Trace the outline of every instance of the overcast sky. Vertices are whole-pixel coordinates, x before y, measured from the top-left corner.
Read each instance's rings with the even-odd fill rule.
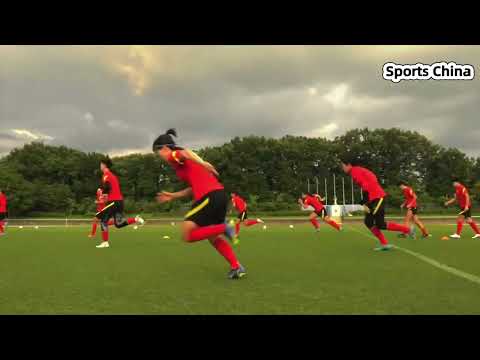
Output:
[[[458,147],[470,155],[480,156],[479,81],[405,81],[395,84],[382,78],[382,67],[385,62],[407,63],[447,61],[473,65],[477,71],[480,58],[480,47],[476,46],[0,46],[0,155],[31,140],[42,140],[46,143],[65,145],[86,151],[107,152],[114,155],[150,151],[153,138],[170,127],[177,128],[181,144],[195,148],[223,143],[233,137],[253,134],[277,137],[289,134],[332,138],[356,127],[384,128],[396,127],[418,131],[441,145]]]

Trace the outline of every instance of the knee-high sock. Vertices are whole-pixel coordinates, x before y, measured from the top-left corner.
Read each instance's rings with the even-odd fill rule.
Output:
[[[335,221],[331,219],[329,220],[325,220],[325,222],[336,229],[336,230],[340,230],[340,225]]]
[[[109,220],[107,224],[110,226],[113,226],[115,223],[113,219],[112,219],[110,220]]]
[[[381,231],[376,227],[372,227],[370,230],[379,240],[382,245],[387,245],[388,243],[388,242]]]
[[[102,239],[104,242],[108,242],[109,240],[109,234],[108,229],[104,230],[102,228]]]
[[[3,233],[4,231],[4,222],[2,221],[0,221],[0,233]]]
[[[245,226],[249,227],[250,226],[255,225],[259,223],[257,220],[246,220],[245,222]]]
[[[224,239],[219,236],[215,240],[212,245],[213,245],[218,252],[225,258],[230,265],[232,269],[236,269],[239,267],[239,263],[233,250],[229,243]]]
[[[463,221],[457,221],[457,229],[456,234],[460,235],[462,231],[463,225]]]
[[[235,234],[238,235],[240,231],[240,222],[237,222],[235,225]]]
[[[127,221],[128,224],[130,225],[136,223],[135,218],[128,218]]]
[[[390,231],[394,231],[401,232],[405,234],[409,233],[410,231],[410,229],[406,226],[391,222],[388,222],[387,225],[387,230]]]
[[[97,222],[94,222],[92,225],[92,229],[91,234],[93,237],[96,233],[97,227],[98,226]]]
[[[478,228],[476,223],[472,220],[472,222],[470,224],[471,228],[473,229],[476,234],[479,234],[480,232]]]
[[[310,221],[315,228],[318,229],[320,226],[318,221],[317,218],[314,218],[310,219]]]
[[[202,227],[196,229],[191,231],[188,235],[187,240],[189,242],[194,242],[202,240],[213,237],[214,236],[222,234],[225,232],[226,226],[225,224],[221,224],[217,225],[213,225]]]

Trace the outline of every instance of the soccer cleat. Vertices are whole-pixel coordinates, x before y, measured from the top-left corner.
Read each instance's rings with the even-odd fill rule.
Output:
[[[375,251],[388,251],[392,249],[394,247],[390,244],[386,244],[388,245],[381,245],[373,249]]]
[[[109,248],[109,242],[107,241],[105,241],[100,244],[95,247],[97,248]]]
[[[410,228],[410,232],[408,233],[408,237],[412,239],[415,239],[416,237],[416,230],[415,226],[411,225]]]
[[[239,279],[245,276],[246,275],[246,271],[244,267],[241,265],[240,264],[239,268],[230,270],[227,276],[228,276],[228,279]]]
[[[480,234],[476,234],[471,238],[473,239],[480,238]]]
[[[89,238],[93,238],[95,235],[91,234],[88,235]]]
[[[449,237],[452,238],[459,239],[462,237],[460,235],[455,233],[455,234],[450,235]]]
[[[136,224],[140,225],[144,225],[145,221],[143,218],[138,215],[135,218],[135,220]]]
[[[315,230],[317,233],[320,232],[320,228],[316,228]]]
[[[263,223],[265,223],[262,219],[258,218],[256,219],[257,223],[265,224]]]
[[[422,235],[422,239],[423,237],[424,239],[432,237],[432,235],[430,234],[426,234]]]

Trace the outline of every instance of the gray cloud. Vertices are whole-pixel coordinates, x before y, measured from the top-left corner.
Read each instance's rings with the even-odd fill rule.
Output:
[[[83,150],[119,153],[148,150],[154,137],[169,127],[176,127],[181,137],[179,141],[191,147],[219,144],[235,136],[254,134],[279,137],[286,134],[334,137],[353,127],[397,127],[416,130],[444,145],[457,147],[472,155],[480,155],[477,141],[480,130],[477,119],[480,88],[478,79],[471,81],[413,81],[394,84],[381,78],[384,62],[406,63],[448,61],[471,64],[478,68],[480,47],[472,46],[406,46],[163,46],[0,46],[0,155],[31,140],[28,136],[13,133],[14,129],[27,131],[52,144],[62,144]]]

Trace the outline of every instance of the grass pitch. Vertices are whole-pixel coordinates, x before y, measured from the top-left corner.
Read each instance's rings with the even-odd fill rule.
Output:
[[[208,242],[185,244],[180,241],[179,227],[169,226],[148,226],[135,230],[131,227],[111,232],[111,248],[96,249],[100,236],[96,240],[87,238],[89,227],[8,229],[8,235],[0,238],[0,314],[480,314],[480,284],[462,278],[397,249],[390,252],[373,252],[375,242],[361,225],[346,224],[343,232],[339,233],[323,224],[319,233],[314,232],[308,222],[290,229],[288,223],[271,225],[264,231],[261,226],[242,229],[240,245],[236,249],[239,259],[247,268],[248,276],[236,282],[226,279],[228,265]],[[466,225],[462,239],[441,241],[439,237],[454,232],[454,225],[429,225],[433,237],[427,240],[396,239],[396,233],[386,233],[392,243],[469,274],[480,276],[480,240],[471,240],[471,230]]]

